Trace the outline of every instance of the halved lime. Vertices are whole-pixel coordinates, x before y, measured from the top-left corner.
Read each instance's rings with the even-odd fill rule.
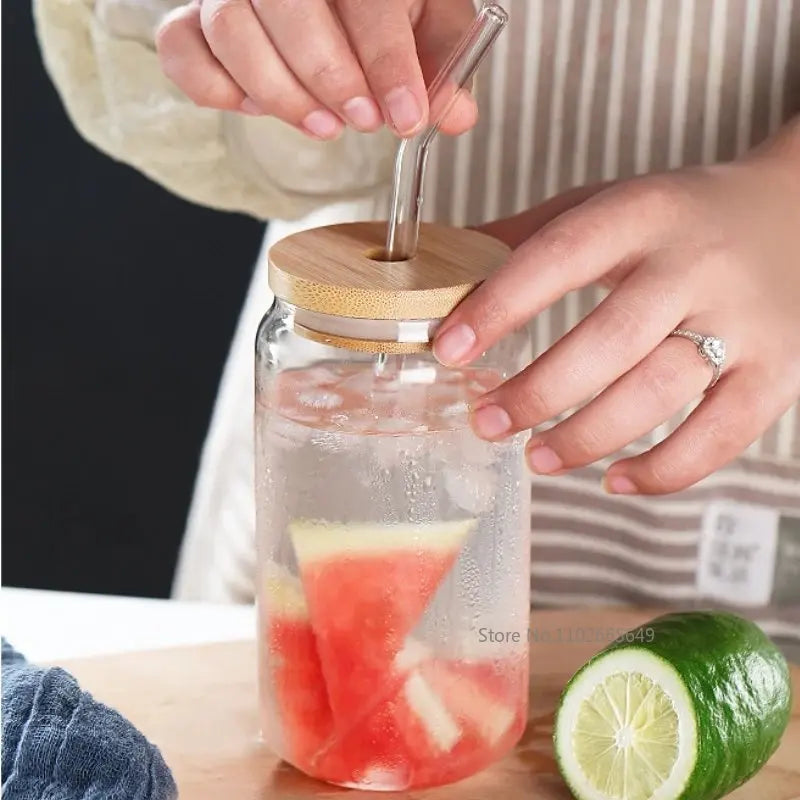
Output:
[[[790,717],[791,695],[788,667],[783,656],[756,625],[731,614],[694,612],[663,616],[632,631],[589,661],[570,681],[563,693],[557,714],[554,738],[559,767],[573,794],[581,800],[716,800],[755,774],[776,749]]]

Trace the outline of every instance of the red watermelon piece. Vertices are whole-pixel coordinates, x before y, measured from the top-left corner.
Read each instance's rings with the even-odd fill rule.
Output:
[[[331,737],[333,728],[332,716],[314,635],[300,583],[296,578],[281,576],[267,579],[265,611],[267,623],[268,661],[275,703],[280,716],[287,753],[281,755],[305,772],[310,772],[315,757]]]
[[[391,678],[395,671],[393,662],[403,648],[407,636],[416,625],[442,581],[455,562],[464,540],[475,524],[470,520],[444,523],[392,525],[295,522],[289,527],[298,563],[336,730],[340,733],[348,732],[356,721],[375,711],[398,691]]]
[[[394,694],[366,716],[360,719],[344,734],[338,736],[321,755],[315,766],[319,774],[326,780],[346,786],[400,791],[417,786],[416,776],[420,766],[447,756],[461,739],[463,731],[418,671],[414,670],[402,677],[400,685],[394,680]]]
[[[449,713],[464,732],[457,745],[444,757],[432,759],[420,766],[415,775],[415,783],[421,787],[454,782],[479,771],[499,758],[514,745],[524,729],[527,718],[527,702],[526,659],[522,656],[482,662],[431,660],[419,666],[419,671],[441,699]]]
[[[515,730],[520,718],[527,718],[526,659],[522,656],[484,661],[430,660],[419,666],[419,670],[434,689],[442,698],[449,711],[467,728],[476,731],[484,742],[494,749],[506,740],[509,734]]]
[[[476,773],[503,756],[515,743],[523,731],[527,714],[527,700],[520,670],[524,658],[488,662],[423,659],[425,650],[407,652],[394,663],[406,662],[410,671],[403,676],[400,668],[393,682],[393,695],[366,716],[358,720],[343,734],[337,734],[315,763],[316,774],[326,780],[345,786],[402,791],[453,783]],[[398,676],[403,683],[397,688]]]

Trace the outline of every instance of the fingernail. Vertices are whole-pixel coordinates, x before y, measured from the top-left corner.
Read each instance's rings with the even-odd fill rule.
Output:
[[[363,131],[371,131],[377,129],[381,124],[381,117],[380,112],[376,104],[370,98],[364,97],[354,97],[347,101],[342,107],[343,112],[352,125],[356,128]]]
[[[475,431],[481,438],[492,440],[499,438],[510,431],[512,426],[512,422],[507,412],[499,406],[495,405],[487,405],[475,411],[472,416],[472,424]]]
[[[408,88],[403,86],[392,90],[385,96],[385,101],[392,125],[399,134],[409,134],[420,124],[422,117],[422,109],[416,97]]]
[[[245,114],[255,116],[262,116],[264,113],[258,105],[251,99],[247,96],[242,102],[239,107],[240,111]]]
[[[530,467],[535,473],[544,475],[553,473],[563,468],[563,462],[556,452],[549,447],[541,445],[528,450],[528,462]]]
[[[315,110],[308,114],[303,120],[302,125],[309,133],[321,139],[330,139],[335,137],[341,131],[341,123],[337,117],[330,112],[325,110]]]
[[[476,342],[476,335],[472,328],[462,323],[454,326],[445,332],[435,340],[433,347],[434,354],[438,361],[444,365],[456,365],[469,354]]]
[[[636,494],[639,492],[638,488],[631,479],[623,475],[618,475],[610,476],[606,474],[603,481],[605,490],[612,494]]]

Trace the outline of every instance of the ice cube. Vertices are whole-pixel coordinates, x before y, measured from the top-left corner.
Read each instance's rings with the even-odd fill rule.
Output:
[[[379,394],[389,394],[397,392],[400,389],[401,385],[400,381],[394,378],[376,377],[371,385],[371,392]]]
[[[462,732],[458,723],[449,712],[445,704],[424,678],[417,672],[413,672],[404,685],[404,692],[405,698],[411,709],[422,723],[431,745],[439,752],[449,752],[461,738]]]
[[[485,441],[470,433],[469,435],[465,435],[460,441],[461,457],[464,463],[476,467],[487,467],[492,465],[499,459],[499,447],[497,444]]]
[[[385,417],[375,420],[373,431],[376,433],[381,434],[391,434],[410,433],[419,424],[415,421],[399,416]]]
[[[493,500],[496,489],[496,476],[491,470],[483,468],[466,468],[462,467],[444,467],[444,481],[446,490],[451,501],[460,508],[474,515],[480,515],[488,510]]]
[[[471,395],[477,396],[481,396],[489,391],[485,385],[475,380],[471,380],[468,386],[468,390]]]
[[[410,779],[409,771],[407,766],[395,766],[391,764],[384,765],[379,764],[367,766],[364,770],[363,776],[359,784],[354,784],[351,788],[362,788],[374,791],[387,791],[391,792],[402,791],[408,786]]]
[[[433,654],[431,647],[423,642],[412,637],[408,637],[405,642],[403,648],[395,655],[394,668],[402,672],[410,670],[414,668],[424,661],[430,659]]]
[[[303,382],[310,386],[321,387],[333,385],[341,378],[340,374],[334,368],[319,365],[308,369],[302,372],[307,380]]]
[[[371,462],[375,464],[378,469],[383,469],[394,470],[400,466],[403,456],[404,443],[402,437],[392,436],[376,436],[370,438],[369,446],[369,450]]]
[[[343,404],[344,400],[342,396],[335,392],[318,388],[301,392],[298,396],[298,401],[305,406],[317,409],[331,410],[339,407]]]
[[[437,371],[435,365],[421,365],[402,369],[399,374],[399,381],[404,384],[432,384],[436,382],[437,376]]]
[[[341,391],[350,392],[361,395],[364,397],[369,397],[376,382],[380,380],[368,369],[365,369],[348,375],[341,379],[337,386]]]
[[[311,444],[319,449],[329,453],[340,453],[348,449],[349,440],[355,438],[335,431],[325,430],[316,430],[311,439]]]
[[[466,415],[469,413],[469,406],[467,402],[462,400],[443,406],[438,413],[443,417],[448,418]]]
[[[330,418],[331,425],[344,432],[352,434],[362,434],[371,430],[374,425],[374,418],[370,413],[360,410],[356,410],[345,413],[341,413],[333,414]]]

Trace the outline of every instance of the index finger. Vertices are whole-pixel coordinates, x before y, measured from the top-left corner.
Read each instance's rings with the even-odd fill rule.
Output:
[[[643,183],[635,186],[630,183],[623,187],[614,186],[593,196],[580,205],[565,212],[536,232],[513,252],[508,261],[495,273],[459,304],[437,331],[433,345],[434,354],[441,363],[451,366],[467,364],[569,292],[592,283],[620,265],[633,266],[647,251],[660,246],[664,231],[672,226],[675,209],[674,198],[658,184]]]
[[[340,18],[362,67],[373,94],[381,107],[386,120],[396,133],[402,136],[410,136],[419,131],[428,119],[428,99],[421,65],[418,57],[415,36],[410,17],[405,5],[397,0],[384,0],[380,2],[365,2],[361,0],[336,0]]]

